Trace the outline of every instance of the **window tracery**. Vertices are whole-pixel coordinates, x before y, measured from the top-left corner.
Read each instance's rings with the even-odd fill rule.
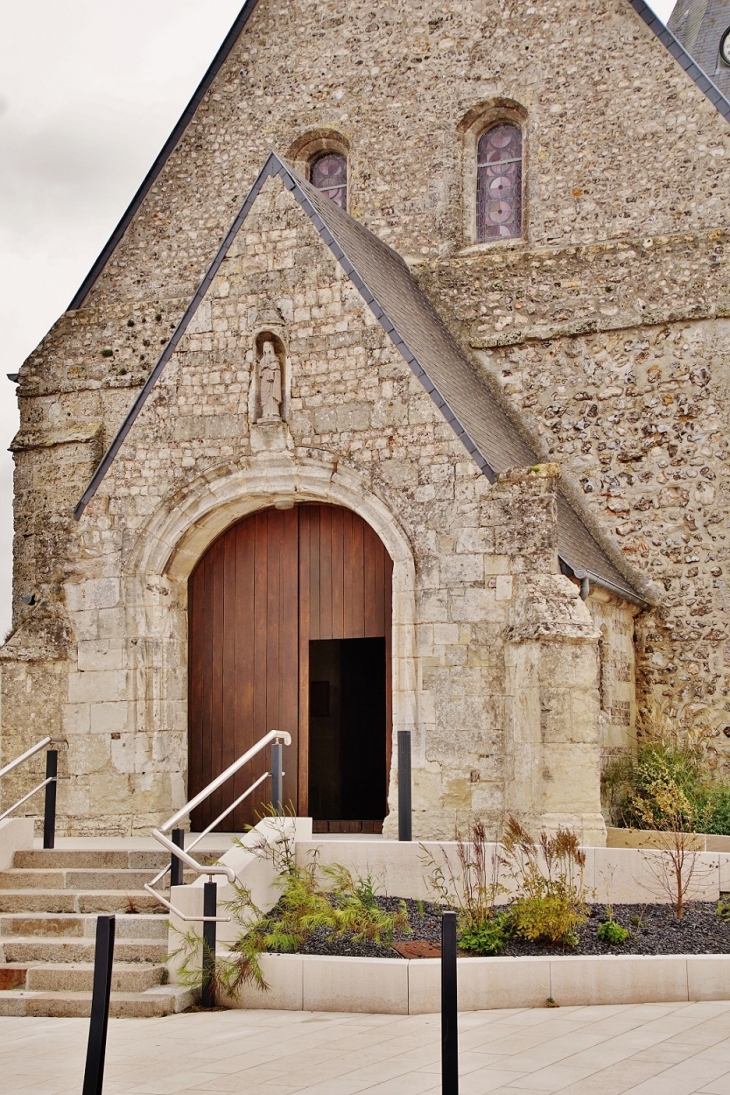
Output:
[[[522,132],[518,125],[503,122],[489,128],[479,139],[477,151],[476,238],[479,243],[522,236]]]
[[[315,188],[322,191],[341,208],[347,210],[347,160],[346,156],[338,152],[331,151],[325,153],[312,162],[310,169],[310,181]]]

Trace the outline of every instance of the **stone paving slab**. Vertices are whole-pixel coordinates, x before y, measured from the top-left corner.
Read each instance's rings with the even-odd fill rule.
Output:
[[[104,1095],[199,1095],[206,1092],[275,1095],[421,1095],[440,1092],[440,1018],[435,1015],[405,1016],[235,1010],[230,1012],[188,1013],[163,1018],[110,1021]],[[730,1095],[730,1001],[487,1011],[460,1016],[460,1095]],[[77,1019],[1,1018],[0,1023],[0,1095],[79,1095],[82,1083],[89,1022]]]

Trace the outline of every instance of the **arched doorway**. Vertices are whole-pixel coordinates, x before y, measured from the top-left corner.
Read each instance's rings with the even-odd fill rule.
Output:
[[[391,609],[392,561],[376,533],[356,513],[338,506],[304,503],[289,509],[264,509],[235,523],[209,547],[190,576],[188,587],[189,635],[189,795],[193,795],[270,729],[287,730],[294,743],[285,753],[284,797],[301,815],[312,814],[316,831],[379,831],[385,812],[391,745]],[[203,829],[268,766],[263,753],[245,771],[207,801],[192,817],[193,830]],[[222,826],[238,831],[257,819],[270,792],[265,783],[260,797],[246,800]]]

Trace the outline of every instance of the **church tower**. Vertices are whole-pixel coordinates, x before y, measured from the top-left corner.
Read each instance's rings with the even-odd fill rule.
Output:
[[[696,62],[727,99],[730,94],[730,3],[726,0],[678,0],[667,26]]]

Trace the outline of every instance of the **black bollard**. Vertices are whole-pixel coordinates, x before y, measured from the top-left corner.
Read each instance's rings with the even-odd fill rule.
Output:
[[[183,876],[184,866],[183,861],[173,853],[171,853],[171,862],[170,883],[171,887],[175,886],[184,885],[184,880]],[[184,845],[185,831],[182,829],[173,829],[171,833],[171,839],[173,844],[184,850]]]
[[[83,1095],[102,1095],[105,1057],[113,963],[115,934],[115,916],[97,916],[92,1002],[86,1063],[83,1088]]]
[[[274,742],[271,747],[272,798],[272,809],[274,814],[278,816],[283,816],[283,746],[281,742]]]
[[[215,991],[216,935],[216,921],[203,921],[203,975],[201,1004],[205,1008],[211,1008],[216,1006]],[[208,917],[215,917],[217,913],[217,884],[213,881],[209,881],[204,884],[204,901],[203,916]]]
[[[412,841],[412,798],[411,759],[411,731],[398,731],[398,832],[400,841]]]
[[[53,849],[55,845],[55,834],[56,812],[58,752],[57,750],[48,750],[46,757],[46,779],[50,778],[51,782],[47,783],[45,789],[43,844],[43,849]]]
[[[442,1039],[442,1095],[458,1095],[459,1085],[458,1055],[457,994],[457,958],[456,913],[451,911],[442,913],[441,999]]]

